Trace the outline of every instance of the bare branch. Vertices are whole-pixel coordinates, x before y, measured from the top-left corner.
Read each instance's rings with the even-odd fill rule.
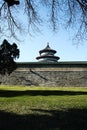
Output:
[[[1,0],[0,5],[0,24],[0,30],[2,30],[3,23],[4,24],[7,29],[12,35],[13,37],[15,34],[15,30],[21,30],[20,24],[19,22],[20,20],[20,15],[22,14],[24,15],[24,19],[20,22],[25,23],[27,24],[23,26],[25,27],[27,31],[31,30],[31,29],[35,31],[35,30],[39,30],[39,25],[44,22],[44,15],[40,12],[44,5],[46,9],[47,10],[44,10],[47,15],[45,16],[48,24],[48,20],[49,20],[54,30],[58,29],[58,25],[62,24],[60,25],[63,25],[61,26],[68,25],[69,29],[73,25],[75,28],[76,26],[77,32],[76,36],[77,35],[79,34],[79,36],[83,34],[83,38],[86,38],[87,34],[87,0],[35,0],[37,1],[33,0]],[[16,7],[19,9],[19,15],[17,11],[18,10],[15,10],[15,14],[18,14],[19,16],[17,19],[13,12],[15,6]],[[1,22],[4,21],[4,23]],[[21,6],[16,6],[19,5]],[[26,21],[27,19],[27,23]],[[45,22],[46,24],[46,21]]]
[[[8,19],[8,24],[9,28],[13,34],[14,30],[14,27],[18,28],[16,29],[21,29],[17,22],[16,23],[17,19],[16,21],[12,14],[10,8],[8,7],[7,17]]]
[[[0,10],[0,15],[1,17],[1,13],[3,6],[4,8],[5,2],[1,5]]]
[[[37,9],[37,7],[34,2],[33,0],[25,0],[25,11],[27,15],[28,19],[28,24],[29,22],[28,27],[32,26],[30,27],[34,28],[33,27],[37,30],[39,29],[37,25],[39,24],[39,26],[41,22],[40,15],[39,17],[36,7]]]

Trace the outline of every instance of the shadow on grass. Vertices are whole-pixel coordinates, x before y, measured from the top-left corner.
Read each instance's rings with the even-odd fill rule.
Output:
[[[0,97],[10,97],[21,96],[25,96],[23,95],[27,96],[25,95],[34,96],[40,96],[38,95],[43,96],[53,96],[51,95],[55,96],[60,95],[58,96],[69,95],[73,95],[71,96],[76,95],[87,95],[87,92],[77,91],[67,91],[53,90],[31,90],[23,91],[19,91],[15,90],[17,91],[13,90],[0,90]]]
[[[32,111],[39,112],[41,113],[38,116],[37,114],[33,115],[35,114],[25,115],[19,115],[11,113],[3,112],[5,111],[0,111],[0,130],[87,130],[87,110],[85,109],[81,110],[79,109],[70,109],[66,111],[61,111],[51,110],[53,111],[45,110],[41,110],[35,109]],[[44,112],[44,114],[41,114],[42,113]]]

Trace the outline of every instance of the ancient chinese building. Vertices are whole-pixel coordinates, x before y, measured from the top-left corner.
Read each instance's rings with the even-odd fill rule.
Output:
[[[44,49],[39,51],[40,56],[36,57],[37,60],[41,62],[57,62],[60,58],[57,56],[55,56],[56,50],[51,49],[49,45],[49,43],[47,43],[47,45]]]

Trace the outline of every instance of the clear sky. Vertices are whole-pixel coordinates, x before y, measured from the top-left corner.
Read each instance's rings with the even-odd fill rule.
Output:
[[[49,29],[48,25],[45,26],[41,27],[41,33],[35,33],[31,35],[33,36],[31,36],[28,34],[22,34],[22,38],[18,37],[20,40],[21,41],[17,41],[14,39],[9,38],[11,37],[6,38],[5,36],[4,36],[0,38],[0,40],[1,44],[4,38],[5,40],[5,38],[10,42],[8,43],[13,43],[13,42],[17,43],[18,47],[20,50],[20,58],[17,60],[15,61],[20,62],[37,62],[36,57],[39,56],[39,50],[41,50],[45,48],[47,44],[48,41],[50,46],[50,47],[58,52],[54,55],[56,55],[60,57],[60,60],[58,61],[87,61],[87,41],[81,42],[79,45],[77,42],[76,46],[72,40],[73,36],[72,34],[75,30],[76,32],[76,28],[72,29],[72,31],[70,32],[65,31],[64,29],[59,29],[59,31],[55,33],[50,29]],[[22,17],[24,16],[19,15],[18,17],[22,18],[21,19],[20,21],[26,18]],[[45,15],[44,10],[43,12],[43,8],[42,7],[41,14]],[[22,7],[21,4],[20,7]]]
[[[36,57],[39,56],[39,50],[40,50],[44,49],[47,45],[47,42],[49,42],[50,47],[58,52],[55,55],[60,57],[60,60],[58,61],[87,61],[87,41],[83,42],[80,43],[75,45],[73,41],[72,40],[72,34],[71,34],[68,32],[64,30],[60,30],[57,32],[56,33],[52,32],[52,30],[48,28],[42,28],[44,29],[40,32],[42,33],[34,33],[33,35],[33,32],[31,37],[29,34],[22,34],[22,39],[21,41],[17,41],[14,39],[7,38],[7,39],[9,42],[10,43],[16,42],[18,46],[18,47],[20,50],[20,56],[18,60],[15,61],[20,62],[37,62]],[[3,38],[0,40],[2,42],[5,37],[1,37]]]
[[[59,62],[60,61],[87,61],[87,43],[86,41],[79,44],[76,44],[76,46],[72,40],[72,34],[71,36],[69,32],[63,30],[56,33],[53,32],[49,29],[42,29],[44,30],[40,33],[39,33],[34,34],[34,36],[29,36],[29,34],[25,35],[23,41],[19,42],[18,41],[18,46],[20,50],[20,58],[16,61],[21,62],[37,62],[36,57],[39,56],[39,50],[41,50],[45,48],[47,44],[48,41],[51,48],[56,50],[58,52],[55,55],[59,56],[60,58]]]

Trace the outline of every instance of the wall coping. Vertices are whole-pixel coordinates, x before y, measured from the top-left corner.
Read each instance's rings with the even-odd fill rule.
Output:
[[[51,65],[55,64],[53,65],[65,64],[69,65],[74,64],[86,64],[87,66],[87,61],[63,61],[59,62],[15,62],[18,64],[33,64],[31,65],[35,64],[39,65],[37,64],[44,65],[46,64],[47,65]]]
[[[39,62],[17,62],[17,67],[20,68],[79,68],[77,69],[82,68],[87,68],[87,62],[85,61],[72,61],[74,62],[70,61],[72,62],[56,62],[58,63],[54,62],[56,63],[51,62],[53,63]]]

